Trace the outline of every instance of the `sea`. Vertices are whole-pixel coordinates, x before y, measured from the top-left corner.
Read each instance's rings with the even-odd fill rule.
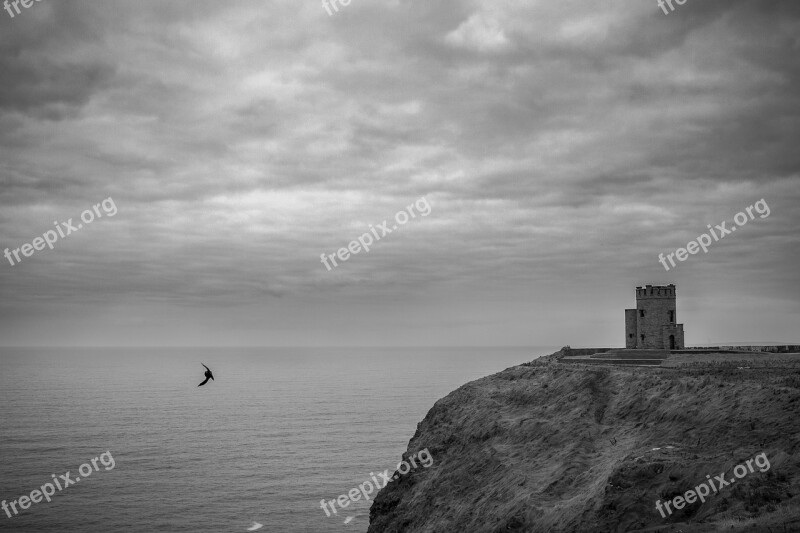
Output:
[[[45,532],[310,532],[367,531],[371,501],[362,499],[326,517],[319,500],[332,500],[387,469],[394,472],[418,424],[436,401],[465,383],[556,351],[556,347],[522,348],[0,348],[0,496],[9,512],[0,510],[0,531]],[[20,500],[56,478],[61,486],[50,499],[20,507]],[[214,380],[199,388],[205,370],[201,362],[212,368]],[[16,500],[17,515],[8,505]],[[72,484],[64,486],[67,471]]]

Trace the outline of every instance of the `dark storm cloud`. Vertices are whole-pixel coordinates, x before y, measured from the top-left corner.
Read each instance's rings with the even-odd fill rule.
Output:
[[[36,118],[56,120],[64,118],[71,109],[81,107],[86,104],[93,93],[100,89],[101,84],[110,77],[112,68],[101,65],[62,65],[49,63],[33,64],[22,56],[10,57],[5,56],[0,63],[0,67],[9,81],[0,86],[0,109],[13,110],[31,114]],[[76,110],[70,115],[75,116]]]

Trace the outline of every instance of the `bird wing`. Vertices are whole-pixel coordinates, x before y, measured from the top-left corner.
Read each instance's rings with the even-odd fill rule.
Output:
[[[201,386],[205,385],[209,379],[210,378],[206,378],[203,382],[198,385],[198,387]]]
[[[210,372],[210,370],[205,364],[201,363],[201,365],[205,367],[207,371],[208,369]]]

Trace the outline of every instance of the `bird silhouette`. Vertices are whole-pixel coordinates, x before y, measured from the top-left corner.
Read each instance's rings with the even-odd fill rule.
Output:
[[[213,374],[207,366],[201,363],[206,369],[205,374],[205,380],[197,386],[202,386],[206,384],[209,379],[214,380]]]

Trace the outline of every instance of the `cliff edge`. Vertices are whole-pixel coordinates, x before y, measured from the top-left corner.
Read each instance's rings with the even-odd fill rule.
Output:
[[[371,506],[369,533],[420,532],[613,532],[800,531],[800,355],[743,364],[741,356],[729,354],[717,360],[707,355],[700,361],[684,356],[667,368],[564,364],[562,351],[469,383],[437,402],[419,425],[403,458],[427,447],[435,462],[430,468],[419,468],[382,489]],[[662,504],[721,474],[734,480],[705,498],[667,513],[656,509],[656,500]],[[750,472],[734,478],[733,469],[751,459]],[[753,469],[753,457],[763,453],[770,466]]]

